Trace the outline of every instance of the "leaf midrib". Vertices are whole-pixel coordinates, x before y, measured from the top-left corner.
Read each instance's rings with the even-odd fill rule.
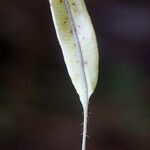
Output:
[[[67,12],[69,20],[69,21],[71,28],[73,36],[77,50],[78,60],[80,64],[81,77],[84,83],[85,90],[86,96],[87,101],[88,99],[88,86],[86,76],[85,70],[83,57],[82,50],[80,42],[77,31],[73,18],[73,16],[71,12],[70,6],[68,0],[63,0],[65,1],[65,5]]]

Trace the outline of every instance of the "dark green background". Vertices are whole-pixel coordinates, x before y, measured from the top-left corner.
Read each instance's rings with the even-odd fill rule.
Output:
[[[48,0],[0,0],[0,150],[78,150],[81,148],[82,118],[82,108],[77,94],[68,76],[63,59],[61,50],[57,40],[51,16]],[[137,0],[86,0],[87,4],[96,32],[101,56],[99,81],[95,92],[90,101],[89,129],[88,134],[91,137],[88,139],[87,150],[150,150],[150,77],[150,69],[149,71],[150,59],[149,55],[150,47],[150,2],[145,0],[141,1]]]

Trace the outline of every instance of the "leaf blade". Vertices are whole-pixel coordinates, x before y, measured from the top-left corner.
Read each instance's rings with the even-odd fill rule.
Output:
[[[83,0],[50,0],[52,14],[55,26],[58,39],[61,46],[67,69],[73,84],[74,85],[76,90],[80,97],[82,105],[84,105],[89,102],[88,101],[89,98],[93,92],[95,88],[97,82],[98,74],[98,63],[99,58],[96,38],[94,30],[89,16],[84,2]]]

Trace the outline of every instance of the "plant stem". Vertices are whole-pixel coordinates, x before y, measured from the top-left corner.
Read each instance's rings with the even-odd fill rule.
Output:
[[[83,109],[84,113],[83,111],[84,114],[83,119],[84,119],[83,126],[83,132],[82,145],[82,150],[86,150],[86,143],[87,131],[88,117],[88,104],[86,104],[86,105]]]

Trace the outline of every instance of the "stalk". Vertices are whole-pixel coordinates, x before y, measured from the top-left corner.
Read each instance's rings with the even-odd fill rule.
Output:
[[[87,133],[88,119],[88,105],[87,103],[83,109],[84,112],[82,113],[84,113],[83,118],[84,122],[83,120],[83,131],[82,144],[82,150],[86,150],[86,141]]]

